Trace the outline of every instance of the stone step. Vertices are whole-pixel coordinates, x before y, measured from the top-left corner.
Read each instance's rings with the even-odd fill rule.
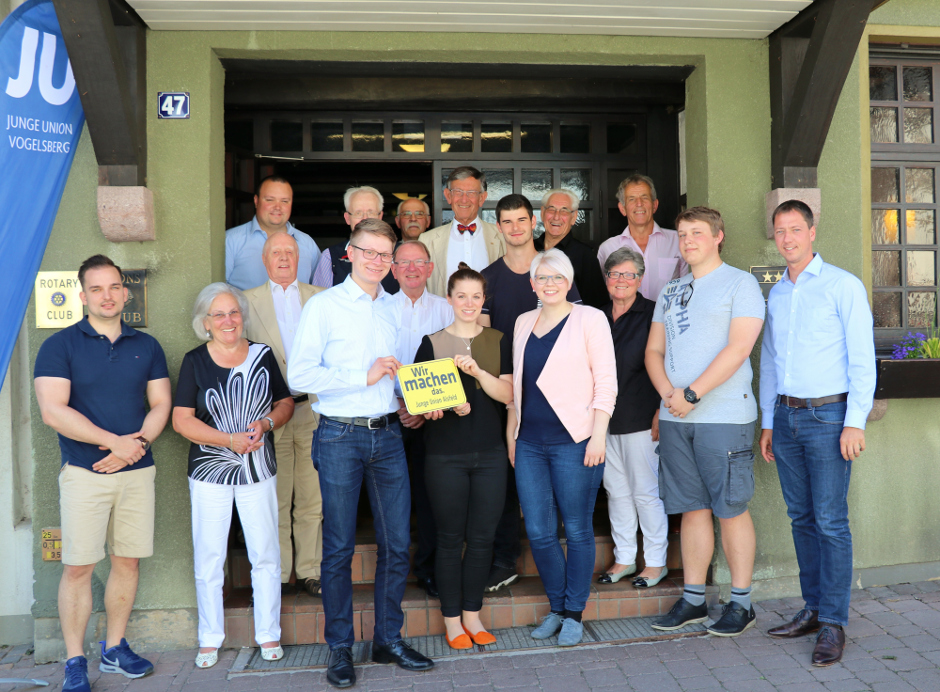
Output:
[[[357,542],[351,566],[353,584],[370,584],[374,582],[377,547],[370,536],[366,536],[363,543]],[[233,590],[251,587],[250,572],[251,568],[245,548],[231,548],[229,554],[229,572],[227,580],[227,587]],[[613,563],[613,539],[608,535],[595,535],[596,553],[594,571],[598,575]],[[522,554],[517,562],[517,572],[523,577],[538,577],[538,571],[527,539],[521,540]],[[670,532],[667,551],[667,566],[671,570],[681,570],[682,566],[679,535]],[[638,570],[642,570],[644,566],[642,558],[642,536],[638,536]],[[566,542],[562,539],[563,548]],[[293,574],[290,581],[294,581]]]
[[[684,584],[681,571],[672,572],[656,587],[644,591],[633,588],[628,578],[611,585],[602,585],[593,580],[584,618],[590,620],[604,620],[633,617],[647,617],[666,613],[681,595]],[[524,577],[518,582],[485,599],[480,619],[489,630],[534,625],[549,611],[549,605],[541,581],[536,577]],[[283,597],[281,612],[282,643],[287,645],[324,643],[323,632],[325,622],[322,601],[302,593]],[[402,634],[405,638],[443,634],[444,626],[439,601],[426,595],[424,591],[413,584],[408,584],[402,604],[405,620]],[[225,601],[226,648],[255,647],[250,589],[237,589],[230,592]],[[356,584],[353,588],[353,618],[356,641],[372,639],[374,624],[373,588],[371,584]],[[705,593],[710,607],[718,602],[718,587],[709,585]]]

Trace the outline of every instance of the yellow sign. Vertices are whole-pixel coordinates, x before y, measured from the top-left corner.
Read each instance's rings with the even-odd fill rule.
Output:
[[[412,365],[405,365],[398,369],[397,376],[408,412],[413,415],[449,408],[466,403],[466,397],[455,362],[451,357]]]
[[[46,528],[41,531],[42,539],[42,559],[45,561],[61,561],[61,528]]]
[[[79,296],[81,289],[77,271],[47,271],[38,273],[35,283],[36,328],[65,328],[83,319],[83,306]]]

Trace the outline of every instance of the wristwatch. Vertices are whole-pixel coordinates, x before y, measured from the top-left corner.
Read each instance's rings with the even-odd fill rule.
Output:
[[[143,448],[145,452],[149,450],[151,446],[151,442],[148,439],[141,435],[140,435],[135,438],[139,441]]]
[[[268,431],[269,432],[273,431],[274,427],[274,422],[272,418],[266,416],[265,418],[264,416],[264,420],[268,420],[270,427]]]
[[[685,400],[693,405],[699,403],[700,399],[694,391],[689,387],[684,388],[684,396]]]

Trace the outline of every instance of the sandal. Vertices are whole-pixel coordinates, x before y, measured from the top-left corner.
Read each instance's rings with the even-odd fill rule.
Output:
[[[215,651],[204,653],[197,653],[195,660],[195,664],[197,668],[207,669],[212,667],[218,663],[218,650],[213,650]]]
[[[284,656],[284,652],[282,647],[279,645],[277,646],[268,648],[262,647],[260,649],[263,660],[268,661],[276,661],[281,660]]]

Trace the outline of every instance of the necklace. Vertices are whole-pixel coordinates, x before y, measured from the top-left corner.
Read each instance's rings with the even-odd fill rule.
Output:
[[[465,344],[468,351],[472,350],[471,349],[471,346],[476,337],[476,336],[472,337],[468,343],[463,337],[459,337],[464,344]]]

